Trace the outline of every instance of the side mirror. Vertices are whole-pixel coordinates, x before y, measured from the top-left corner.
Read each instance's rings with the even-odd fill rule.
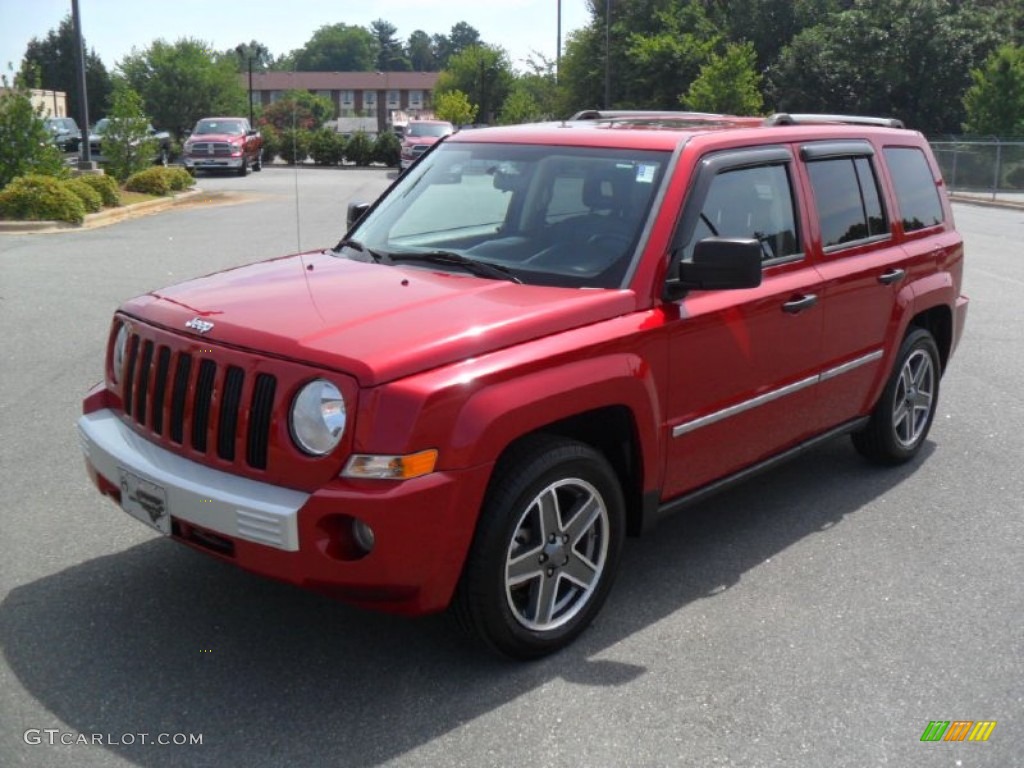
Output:
[[[760,285],[762,278],[762,249],[759,240],[710,237],[698,242],[694,249],[692,261],[679,262],[675,277],[668,280],[664,296],[668,300],[676,300],[689,290],[722,290],[752,288]]]
[[[347,215],[347,228],[350,229],[365,215],[371,204],[364,202],[352,202],[348,204]]]

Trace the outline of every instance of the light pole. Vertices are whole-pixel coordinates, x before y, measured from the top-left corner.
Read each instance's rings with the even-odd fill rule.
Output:
[[[610,18],[611,0],[606,0],[605,37],[605,72],[604,95],[605,109],[610,109],[611,105],[610,98]]]
[[[249,109],[250,127],[254,126],[253,89],[253,59],[252,52],[243,45],[239,44],[236,48],[236,54],[240,57],[245,56],[247,60],[248,76],[248,97]]]
[[[91,159],[91,151],[89,139],[89,122],[84,47],[79,9],[77,0],[72,0],[72,9],[76,54],[76,63],[79,79],[79,113],[81,121],[81,140],[79,162],[79,170],[94,170],[96,166]]]

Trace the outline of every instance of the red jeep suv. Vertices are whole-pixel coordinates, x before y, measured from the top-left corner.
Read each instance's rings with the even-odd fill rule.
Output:
[[[246,266],[146,294],[122,304],[110,326],[105,379],[88,394],[78,426],[88,470],[100,491],[154,530],[239,567],[366,606],[412,615],[451,609],[465,627],[502,654],[539,657],[569,644],[599,612],[615,577],[624,536],[647,532],[660,517],[823,441],[844,434],[869,461],[891,465],[917,457],[935,417],[940,381],[965,327],[967,300],[961,293],[963,248],[935,159],[924,137],[892,120],[780,114],[767,119],[699,115],[594,115],[588,120],[476,130],[452,135],[369,205],[350,204],[350,230],[335,247]]]

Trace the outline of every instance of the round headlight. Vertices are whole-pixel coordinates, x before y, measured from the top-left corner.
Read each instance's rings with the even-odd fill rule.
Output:
[[[311,455],[320,456],[327,454],[337,446],[341,439],[346,423],[346,410],[344,401],[338,388],[330,382],[322,379],[317,379],[306,384],[299,392],[293,402],[290,415],[290,427],[293,440],[301,450]]]
[[[113,381],[115,385],[119,385],[123,369],[129,335],[129,330],[127,324],[122,323],[115,338],[112,354],[111,364]]]

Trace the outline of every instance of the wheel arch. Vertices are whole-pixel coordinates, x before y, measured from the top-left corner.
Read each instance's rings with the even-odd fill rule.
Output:
[[[929,332],[935,341],[939,353],[940,363],[940,372],[944,372],[951,355],[953,340],[953,315],[951,309],[944,303],[919,312],[911,319],[905,332],[904,336],[914,328],[920,328]]]

